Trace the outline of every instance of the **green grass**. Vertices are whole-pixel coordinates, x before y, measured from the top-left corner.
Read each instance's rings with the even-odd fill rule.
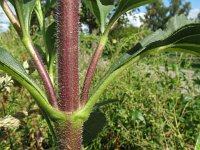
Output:
[[[100,136],[93,142],[89,149],[135,149],[139,150],[158,149],[168,149],[172,150],[185,149],[193,149],[200,129],[200,116],[199,112],[200,104],[199,87],[193,80],[200,75],[199,72],[195,72],[190,79],[187,78],[187,74],[182,73],[178,63],[175,65],[177,69],[173,77],[168,75],[169,71],[159,71],[160,65],[164,59],[170,61],[166,56],[161,56],[161,58],[157,57],[154,58],[150,57],[143,62],[133,65],[132,69],[128,70],[116,80],[115,85],[109,86],[102,98],[102,100],[109,99],[117,100],[118,101],[102,108],[102,112],[106,113],[107,124]],[[145,122],[139,117],[134,116],[134,111],[138,111],[143,115]],[[169,64],[168,68],[174,68],[173,64]]]

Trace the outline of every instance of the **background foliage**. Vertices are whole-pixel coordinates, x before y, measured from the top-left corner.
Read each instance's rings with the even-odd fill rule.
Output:
[[[143,19],[143,21],[151,30],[155,31],[160,28],[163,28],[166,22],[173,16],[177,14],[183,14],[187,16],[188,15],[191,8],[191,6],[190,2],[186,2],[182,0],[169,0],[170,5],[169,6],[165,6],[164,2],[161,0],[157,1],[159,2],[155,2],[151,4],[146,7],[147,12],[145,15],[145,19]]]
[[[168,53],[154,57],[150,56],[134,65],[131,70],[127,70],[116,80],[116,84],[109,86],[101,98],[101,100],[112,100],[106,107],[99,105],[99,110],[105,114],[107,122],[103,130],[94,141],[85,144],[86,149],[136,149],[140,150],[151,149],[193,149],[200,130],[200,116],[199,112],[200,106],[200,83],[199,58],[195,56],[175,53]],[[50,134],[37,106],[33,102],[28,92],[15,81],[4,73],[0,72],[0,144],[0,149],[49,149],[52,145]],[[103,56],[99,63],[97,72],[95,76],[94,85],[101,76],[100,75],[106,71],[113,60],[151,32],[149,29],[144,27],[139,29],[131,26],[119,26],[111,34],[107,45],[104,51]],[[0,45],[10,50],[13,55],[19,60],[23,62],[27,72],[31,74],[37,79],[37,74],[34,70],[32,64],[26,51],[23,46],[19,41],[17,35],[11,27],[10,31],[4,34],[0,34]],[[80,63],[81,77],[85,74],[89,59],[99,39],[94,30],[98,30],[95,23],[94,28],[90,32],[91,34],[86,34],[81,33],[80,50]],[[179,13],[182,7],[185,7],[184,14],[189,10],[189,4],[183,3],[179,3],[170,8],[163,8],[161,2],[159,8],[155,10],[161,10],[172,13]],[[33,35],[34,43],[38,44],[42,42],[41,35],[37,26],[37,22],[32,21],[31,31]],[[94,23],[94,18],[86,16],[89,23]],[[160,27],[169,17],[168,15],[166,19],[161,25],[155,24]],[[54,7],[48,14],[54,13]],[[83,14],[87,14],[88,10],[83,10]],[[50,15],[50,22],[54,16]],[[149,28],[154,30],[154,26]],[[153,5],[148,8],[154,7],[154,3]]]
[[[100,109],[106,116],[107,123],[103,130],[95,140],[87,145],[89,149],[161,149],[193,149],[196,140],[200,129],[199,122],[200,118],[199,111],[200,106],[199,99],[199,88],[200,83],[198,65],[199,67],[199,58],[191,55],[180,55],[173,53],[174,54],[161,55],[158,57],[150,57],[139,63],[132,66],[133,70],[125,71],[117,81],[115,85],[109,86],[107,92],[105,92],[101,99],[104,100],[113,100],[113,103],[100,107]],[[45,123],[42,119],[39,111],[36,105],[32,102],[29,94],[13,80],[1,82],[1,119],[8,115],[11,115],[20,120],[20,126],[12,128],[12,123],[11,128],[1,127],[1,141],[0,148],[3,149],[16,147],[27,149],[43,149],[51,147],[51,142],[48,137],[49,132]],[[131,35],[124,39],[124,42],[118,42],[116,43],[111,40],[107,46],[103,58],[99,64],[98,68],[98,72],[95,77],[96,81],[100,78],[100,73],[105,72],[105,67],[109,65],[112,61],[111,56],[116,57],[122,52],[120,50],[126,49],[132,45],[132,40],[137,41],[138,38],[142,38],[148,31],[138,30],[137,34],[133,36]],[[23,51],[23,47],[16,39],[13,35],[12,29],[9,33],[1,34],[1,44],[7,45],[20,60],[25,61],[29,59]],[[81,68],[83,75],[86,70],[87,60],[91,54],[91,49],[93,41],[98,41],[98,37],[91,35],[81,35],[81,62],[83,62]],[[6,77],[5,73],[1,73],[1,79]],[[27,69],[31,71],[31,66],[27,64]],[[25,56],[19,55],[24,53]],[[8,37],[10,41],[8,45]],[[169,59],[169,56],[174,59]],[[17,48],[18,50],[13,50]]]

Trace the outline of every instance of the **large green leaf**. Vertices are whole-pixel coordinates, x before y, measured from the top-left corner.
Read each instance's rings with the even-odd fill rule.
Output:
[[[46,102],[46,97],[42,91],[32,80],[26,72],[22,65],[5,50],[6,49],[0,48],[0,68],[6,72],[10,74],[19,82],[23,85],[23,84],[27,84],[36,90],[37,90],[44,99]]]
[[[200,29],[200,24],[196,23],[193,23],[189,20],[183,15],[179,16],[175,16],[174,18],[170,19],[168,23],[166,25],[167,28],[164,30],[159,30],[150,35],[137,44],[130,50],[119,58],[111,67],[104,78],[107,78],[110,74],[130,61],[136,57],[140,55],[144,56],[144,55],[165,51],[176,51],[191,52],[196,54],[200,53],[200,39],[199,41],[200,36],[200,32],[199,27]],[[101,83],[102,83],[104,79],[103,79]]]
[[[2,48],[0,48],[0,69],[4,71],[9,74],[22,85],[27,89],[34,98],[38,105],[41,109],[41,111],[46,120],[50,130],[54,138],[55,138],[55,132],[52,126],[50,119],[56,119],[60,117],[58,116],[64,115],[59,112],[53,109],[49,103],[44,93],[43,94],[43,90],[41,90],[29,76],[26,72],[22,65],[4,49]]]
[[[31,20],[31,16],[37,0],[11,0],[14,2],[14,6],[16,10],[16,12],[18,16],[20,23],[21,26],[23,31],[26,31],[24,32],[29,33],[30,22]]]
[[[97,19],[97,23],[99,24],[101,28],[101,32],[103,33],[105,29],[106,21],[106,19],[108,15],[114,7],[114,0],[83,0],[83,1],[85,4],[90,10],[96,18]]]
[[[91,109],[99,97],[113,79],[119,75],[134,62],[148,55],[149,55],[161,52],[170,51],[185,52],[200,55],[200,23],[191,23],[191,21],[186,19],[186,17],[182,15],[180,16],[176,16],[169,21],[165,30],[161,30],[161,29],[150,35],[137,44],[130,50],[119,58],[110,68],[105,75],[100,81],[95,90],[93,95],[91,96],[86,109]]]
[[[11,75],[11,76],[26,88],[35,99],[37,103],[43,111],[44,111],[49,114],[51,111],[51,113],[55,113],[53,110],[53,109],[50,104],[49,104],[47,99],[44,93],[43,94],[43,90],[41,90],[29,76],[26,72],[22,65],[5,50],[6,49],[0,48],[0,69]]]

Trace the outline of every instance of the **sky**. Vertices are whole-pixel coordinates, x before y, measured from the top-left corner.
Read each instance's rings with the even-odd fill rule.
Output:
[[[186,2],[190,2],[191,4],[191,8],[192,8],[188,16],[190,18],[196,18],[198,14],[200,11],[200,0],[183,0]],[[167,0],[163,0],[167,7],[169,5],[169,1]]]
[[[3,11],[1,7],[0,8],[0,34],[2,32],[6,32],[9,28],[9,24],[10,24],[9,20]],[[14,11],[14,9],[15,8],[11,7],[12,11]]]
[[[191,2],[191,8],[192,8],[188,16],[190,18],[196,18],[198,13],[200,12],[200,0],[183,0],[186,2]],[[137,27],[141,26],[141,23],[139,17],[144,17],[145,13],[144,14],[145,10],[145,7],[141,7],[139,12],[133,17],[132,16],[128,16],[129,21],[130,19],[130,24],[132,24],[136,26]],[[9,21],[6,17],[2,10],[2,8],[0,8],[0,32],[4,32],[8,30],[9,26]],[[163,0],[166,6],[170,5],[169,4],[169,0]]]
[[[191,2],[191,5],[193,9],[198,8],[200,9],[200,0],[183,0],[186,2]],[[163,0],[167,7],[169,5],[169,1],[167,0]]]
[[[3,12],[2,8],[0,6],[0,32],[4,32],[8,30],[9,26],[9,21],[6,16]]]

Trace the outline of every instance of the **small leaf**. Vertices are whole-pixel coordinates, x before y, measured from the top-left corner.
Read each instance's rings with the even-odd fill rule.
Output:
[[[199,135],[196,142],[195,149],[196,150],[200,150],[200,133]]]
[[[51,59],[55,58],[56,52],[56,45],[55,47],[56,40],[56,36],[55,38],[56,34],[56,24],[54,21],[52,24],[48,26],[46,33],[46,40],[48,52],[49,56],[50,54],[50,59]]]
[[[45,7],[43,7],[44,11],[44,15],[45,14],[50,10],[50,8],[55,6],[56,4],[56,0],[46,0],[46,1],[43,6]]]
[[[101,32],[103,33],[105,29],[106,21],[106,19],[108,15],[114,7],[114,0],[83,0],[83,1],[93,14],[96,18],[97,19],[97,23],[99,24],[101,28]]]
[[[23,30],[27,33],[29,33],[30,24],[31,18],[32,13],[35,6],[37,0],[13,0],[14,2],[14,6],[18,16],[22,30]]]
[[[90,115],[89,119],[84,123],[83,138],[83,143],[84,145],[88,145],[88,144],[93,141],[92,140],[96,138],[98,134],[103,128],[105,125],[106,119],[103,113],[101,112],[97,109],[98,110],[93,111]]]
[[[133,112],[133,116],[134,118],[139,120],[143,122],[144,124],[145,122],[145,120],[141,112],[140,112],[136,110],[134,111]]]

